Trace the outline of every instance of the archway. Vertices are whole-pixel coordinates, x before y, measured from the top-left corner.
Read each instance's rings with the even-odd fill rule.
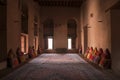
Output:
[[[71,42],[73,42],[71,43],[71,49],[76,49],[76,38],[77,38],[77,24],[76,21],[74,19],[70,19],[67,21],[67,29],[69,30],[67,31],[67,37],[68,37],[68,39],[71,39]],[[68,40],[69,41],[69,40]],[[69,45],[69,44],[68,45]],[[69,47],[69,46],[68,46]]]
[[[53,38],[54,34],[54,24],[53,19],[46,19],[43,24],[43,28],[44,42],[44,49],[48,49],[49,47],[48,48],[49,44],[48,46],[49,42],[49,38],[53,40],[54,36]],[[53,47],[53,42],[52,45]]]
[[[23,1],[21,3],[21,14],[22,12],[21,17],[21,51],[25,53],[29,52],[28,51],[28,8],[27,4]]]

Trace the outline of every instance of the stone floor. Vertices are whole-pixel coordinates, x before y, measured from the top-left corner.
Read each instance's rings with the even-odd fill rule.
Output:
[[[75,54],[43,54],[34,59],[29,62],[16,70],[6,76],[1,79],[0,80],[119,80],[119,78],[112,73],[106,71],[102,71],[95,68],[87,62],[80,57],[79,55]]]

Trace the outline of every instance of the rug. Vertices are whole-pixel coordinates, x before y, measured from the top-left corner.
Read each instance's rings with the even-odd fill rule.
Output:
[[[43,54],[34,59],[29,62],[13,72],[6,76],[1,79],[0,80],[117,80],[117,77],[106,74],[98,70],[89,64],[78,55],[76,54]]]

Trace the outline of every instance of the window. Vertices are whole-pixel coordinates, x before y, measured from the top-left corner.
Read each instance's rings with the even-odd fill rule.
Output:
[[[68,38],[68,49],[72,49],[72,39],[70,38]]]
[[[53,49],[53,39],[52,38],[48,38],[48,49]]]

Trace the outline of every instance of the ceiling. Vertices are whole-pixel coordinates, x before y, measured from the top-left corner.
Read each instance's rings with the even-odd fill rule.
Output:
[[[38,2],[38,4],[42,7],[80,7],[83,2],[84,1],[86,0],[35,0],[33,1]]]
[[[120,9],[120,2],[119,0],[116,4],[111,7],[111,9]]]

